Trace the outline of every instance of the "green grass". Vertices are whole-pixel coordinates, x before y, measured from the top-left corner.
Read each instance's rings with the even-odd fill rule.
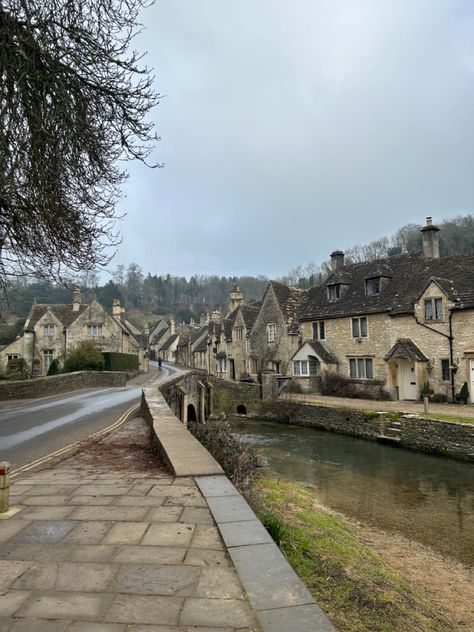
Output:
[[[369,420],[374,419],[380,417],[380,413],[375,411],[369,410],[365,410],[364,412],[363,410],[364,417]]]
[[[429,605],[423,601],[414,588],[387,567],[377,553],[361,542],[359,527],[320,508],[310,492],[299,486],[289,483],[265,479],[256,482],[257,510],[260,518],[295,570],[340,632],[397,632],[401,630],[447,630],[451,628],[432,615]]]
[[[427,413],[426,415],[420,414],[421,417],[438,420],[452,422],[461,423],[474,424],[474,417],[461,417],[453,415],[445,415],[434,413]]]

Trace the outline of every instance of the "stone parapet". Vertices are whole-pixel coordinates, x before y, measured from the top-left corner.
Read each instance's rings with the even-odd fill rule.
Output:
[[[106,387],[122,387],[126,385],[127,374],[123,372],[100,371],[96,372],[90,371],[81,371],[53,376],[19,381],[10,381],[0,383],[0,401],[20,399],[38,398],[87,388]]]

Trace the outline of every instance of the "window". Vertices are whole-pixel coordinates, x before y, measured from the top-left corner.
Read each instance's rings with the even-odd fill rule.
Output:
[[[449,359],[441,359],[441,364],[442,380],[445,381],[450,381],[450,363]]]
[[[256,358],[251,358],[251,371],[253,374],[257,374],[258,372],[258,359]]]
[[[274,373],[280,374],[280,362],[270,361],[269,361],[267,365],[269,369],[270,369],[276,372]]]
[[[313,322],[312,325],[312,336],[313,340],[324,340],[325,338],[325,322],[323,321],[319,321],[317,322]]]
[[[354,338],[367,337],[367,317],[362,317],[358,318],[352,318],[352,335]]]
[[[54,324],[50,324],[52,325],[43,325],[43,335],[47,336],[51,336],[54,335],[55,328]]]
[[[319,361],[315,358],[309,357],[308,360],[293,361],[293,374],[296,376],[318,376],[320,373],[320,366]]]
[[[216,371],[219,373],[223,373],[227,372],[227,358],[218,358],[216,361]]]
[[[372,278],[366,279],[366,294],[370,296],[375,295],[380,293],[380,277],[374,277],[376,278]]]
[[[93,337],[98,336],[102,336],[103,334],[103,325],[101,324],[99,325],[88,325],[87,327],[88,335]]]
[[[340,298],[340,284],[333,284],[335,285],[330,285],[327,287],[328,295],[328,300],[332,301],[337,300]]]
[[[349,374],[351,378],[356,379],[373,379],[373,362],[372,358],[365,358],[349,358]]]
[[[243,337],[243,327],[236,327],[234,330],[235,336],[235,340],[240,341],[242,341]]]
[[[270,342],[275,342],[276,338],[276,324],[274,323],[271,323],[267,324],[267,341]]]
[[[439,321],[443,319],[443,313],[442,298],[431,298],[424,301],[424,320],[432,320]]]
[[[7,361],[19,358],[19,355],[17,354],[7,354]]]
[[[53,359],[53,351],[52,349],[48,349],[43,351],[43,368],[45,376],[48,372],[51,363]]]

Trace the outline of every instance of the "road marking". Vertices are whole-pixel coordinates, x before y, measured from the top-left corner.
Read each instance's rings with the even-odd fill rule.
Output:
[[[27,464],[17,469],[11,474],[10,479],[14,479],[21,474],[68,452],[77,447],[87,439],[95,439],[109,433],[117,428],[121,425],[134,413],[140,409],[140,404],[135,404],[126,411],[111,425],[84,439],[79,440],[67,446]]]

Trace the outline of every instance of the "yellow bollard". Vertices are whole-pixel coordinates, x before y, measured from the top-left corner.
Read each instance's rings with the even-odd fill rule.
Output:
[[[0,462],[0,513],[6,513],[9,509],[9,498],[10,476],[10,464],[7,462]]]

